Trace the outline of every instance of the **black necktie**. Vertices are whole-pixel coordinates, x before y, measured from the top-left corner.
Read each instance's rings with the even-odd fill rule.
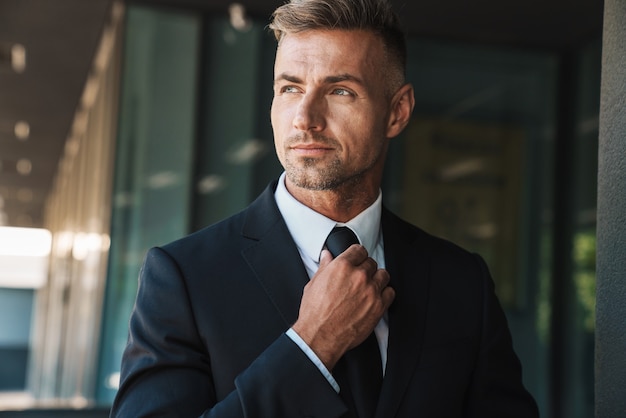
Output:
[[[372,417],[375,412],[382,383],[382,366],[379,348],[373,331],[363,343],[346,353],[336,367],[338,375],[336,376],[341,388],[340,394],[349,404],[352,400],[359,418]],[[347,249],[350,245],[359,243],[355,234],[347,227],[335,227],[329,235],[326,241],[326,246],[334,258]],[[343,379],[342,372],[344,368],[347,381]],[[349,398],[347,393],[348,389],[352,395],[352,399]]]
[[[353,244],[358,244],[359,242],[357,237],[351,229],[347,227],[335,227],[329,234],[326,241],[326,246],[333,256],[336,257],[343,252],[349,247]]]

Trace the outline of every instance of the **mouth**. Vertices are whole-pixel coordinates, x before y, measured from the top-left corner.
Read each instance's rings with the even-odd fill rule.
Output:
[[[290,146],[289,149],[294,152],[298,155],[305,156],[312,156],[321,155],[334,150],[334,148],[330,146],[324,144],[314,143],[309,143],[305,144],[298,144]]]

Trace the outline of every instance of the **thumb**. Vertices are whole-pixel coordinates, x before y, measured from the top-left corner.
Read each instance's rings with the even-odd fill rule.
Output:
[[[323,249],[321,253],[319,267],[320,270],[327,266],[333,259],[332,254],[327,249]]]

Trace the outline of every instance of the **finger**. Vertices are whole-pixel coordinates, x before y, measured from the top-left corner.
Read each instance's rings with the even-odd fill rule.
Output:
[[[332,255],[329,250],[323,249],[321,253],[319,267],[319,269],[321,269],[328,265],[333,259]]]
[[[373,274],[372,279],[375,284],[376,285],[379,292],[382,292],[388,284],[390,280],[390,276],[388,272],[384,269],[378,269],[374,275]]]
[[[378,265],[376,261],[370,257],[367,257],[361,264],[361,265],[365,270],[368,276],[372,277],[376,274],[379,269],[378,270]]]
[[[381,296],[381,300],[386,311],[390,306],[395,298],[395,291],[392,287],[388,286],[386,286],[382,291]]]
[[[344,258],[354,265],[359,265],[365,261],[368,257],[367,250],[362,246],[358,244],[354,244],[349,247],[341,254],[337,256],[337,258],[341,257]]]

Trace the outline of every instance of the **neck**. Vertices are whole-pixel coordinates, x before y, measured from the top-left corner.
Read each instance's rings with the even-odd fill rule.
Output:
[[[312,190],[299,187],[291,182],[290,182],[287,176],[285,184],[288,191],[298,201],[319,213],[337,222],[347,222],[355,217],[374,203],[378,197],[379,193],[379,184],[366,184],[362,182],[356,182],[353,184],[344,184],[336,188],[329,190]]]

